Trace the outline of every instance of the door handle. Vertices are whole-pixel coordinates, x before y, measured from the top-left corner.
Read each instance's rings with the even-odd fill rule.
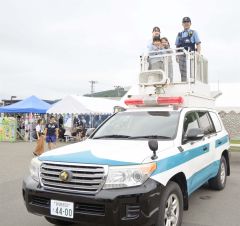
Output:
[[[208,149],[208,147],[206,145],[204,148],[203,146],[203,151],[207,151]]]
[[[216,144],[221,145],[222,143],[222,141],[218,141],[218,143]]]

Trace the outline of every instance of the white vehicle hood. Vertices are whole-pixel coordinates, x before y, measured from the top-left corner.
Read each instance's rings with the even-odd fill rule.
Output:
[[[148,162],[153,153],[148,146],[148,140],[105,140],[103,139],[99,140],[89,139],[75,144],[69,145],[49,151],[43,154],[39,158],[39,160],[44,161],[72,163],[94,164],[103,165],[123,165],[138,164],[144,162]],[[174,146],[172,141],[159,141],[158,144],[159,147],[157,153],[159,157],[163,154],[164,150],[168,149]]]

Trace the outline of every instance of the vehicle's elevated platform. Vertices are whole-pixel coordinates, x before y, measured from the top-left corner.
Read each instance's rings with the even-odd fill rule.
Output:
[[[212,92],[208,83],[208,61],[201,55],[196,52],[188,52],[181,48],[179,49],[173,49],[163,50],[156,52],[151,52],[147,54],[143,54],[140,59],[141,70],[139,76],[138,92],[135,92],[135,95],[128,95],[129,99],[144,97],[158,98],[159,97],[182,97],[183,100],[181,104],[182,106],[195,107],[214,107],[215,99],[222,93],[219,91]]]

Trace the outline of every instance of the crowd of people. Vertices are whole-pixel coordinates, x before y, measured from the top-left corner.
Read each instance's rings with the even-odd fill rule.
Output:
[[[184,17],[182,20],[183,31],[179,32],[177,35],[175,43],[176,48],[182,48],[190,52],[195,51],[199,53],[200,55],[201,49],[201,42],[198,35],[197,31],[191,29],[191,19],[188,17]],[[161,51],[164,50],[165,53],[171,53],[170,50],[170,44],[167,38],[165,37],[161,37],[161,32],[160,28],[156,26],[156,27],[153,28],[152,32],[152,36],[151,40],[148,41],[147,47],[149,54],[149,56],[158,55],[162,55]],[[178,56],[177,60],[179,64],[179,67],[181,75],[181,79],[184,83],[187,79],[186,72],[186,57],[183,53],[183,55]],[[149,59],[149,70],[164,69],[163,61],[160,60],[155,57]],[[168,73],[171,81],[172,79],[172,68],[170,65]],[[171,66],[171,62],[167,62],[170,64]]]
[[[45,141],[49,150],[50,150],[56,147],[56,141],[67,141],[72,140],[77,141],[81,141],[85,139],[87,129],[92,128],[96,128],[105,120],[110,116],[109,114],[101,115],[77,114],[68,114],[60,115],[62,114],[54,115],[41,115],[28,114],[24,115],[17,115],[17,131],[18,139],[22,139],[26,141],[37,141],[36,150],[32,153],[35,155],[39,155],[44,152]]]

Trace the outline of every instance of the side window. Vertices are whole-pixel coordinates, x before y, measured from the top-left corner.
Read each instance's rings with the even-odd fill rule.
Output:
[[[198,122],[197,120],[197,116],[195,112],[190,112],[186,114],[184,120],[183,131],[183,135],[184,137],[186,133],[189,129],[194,128],[199,128]]]
[[[209,116],[208,112],[204,112],[206,111],[202,112],[197,112],[199,118],[198,121],[199,119],[200,128],[203,129],[205,135],[210,134],[215,132],[215,129]]]
[[[216,132],[220,132],[222,129],[221,123],[216,113],[212,112],[209,112],[211,118],[214,124],[214,125]]]

